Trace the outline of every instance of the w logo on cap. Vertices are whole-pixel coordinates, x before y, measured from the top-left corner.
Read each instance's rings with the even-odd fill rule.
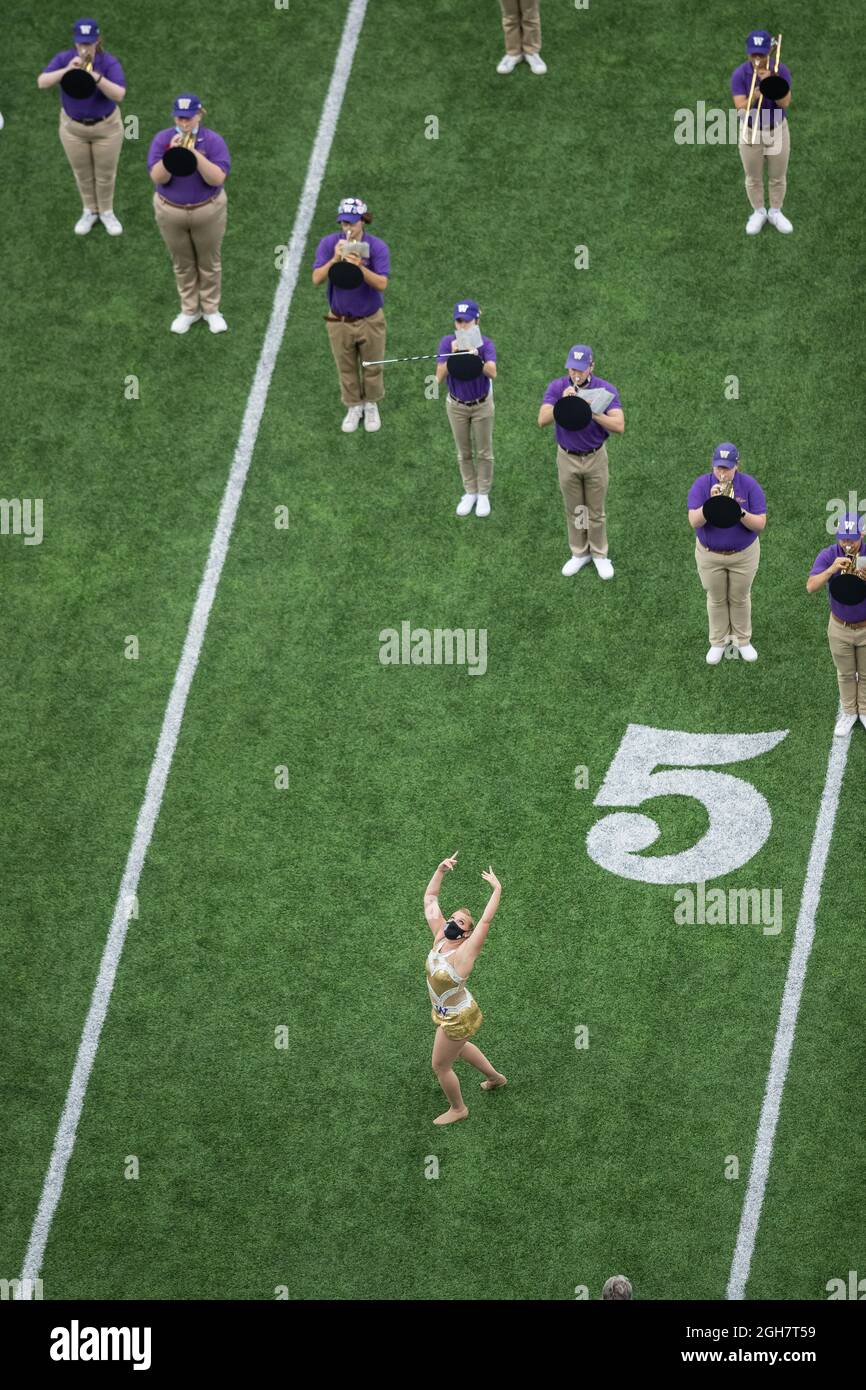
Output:
[[[728,458],[730,454],[730,450],[720,450],[718,455],[722,458]]]
[[[852,520],[846,520],[843,524],[843,530],[848,533],[854,534],[859,532],[856,523]]]
[[[83,24],[79,26],[81,34],[90,34],[92,26]]]
[[[577,360],[582,360],[582,358],[584,354],[580,352],[576,352],[574,355]]]
[[[182,109],[188,109],[191,105],[191,98],[179,98],[177,102],[178,107]]]
[[[458,309],[462,312],[466,312],[469,307],[467,303],[462,303],[458,305]]]
[[[760,35],[756,35],[753,40],[755,47],[762,46],[764,42],[764,38]]]

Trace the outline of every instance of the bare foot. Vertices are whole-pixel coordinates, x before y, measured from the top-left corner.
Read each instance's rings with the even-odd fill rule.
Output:
[[[481,1083],[481,1089],[488,1090],[496,1089],[507,1084],[507,1080],[503,1074],[497,1072],[494,1077],[487,1080]]]
[[[441,1115],[434,1119],[433,1123],[439,1125],[449,1124],[464,1119],[468,1116],[468,1108],[464,1106],[461,1110],[456,1110],[452,1107]]]

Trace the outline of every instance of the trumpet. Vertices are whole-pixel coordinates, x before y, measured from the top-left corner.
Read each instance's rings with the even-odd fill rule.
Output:
[[[712,496],[734,497],[734,479],[733,477],[726,483],[717,482],[712,486],[710,494]]]
[[[755,117],[752,128],[752,144],[756,143],[761,121],[761,112],[765,93],[759,87],[758,98],[755,109]],[[768,56],[768,68],[774,52],[775,56],[774,66],[772,70],[774,74],[778,74],[782,37],[781,32],[777,37],[771,38],[770,52]],[[749,111],[755,86],[758,68],[754,67],[752,84],[746,111],[746,126],[748,126]]]
[[[197,129],[190,129],[182,138],[180,142],[180,147],[187,149],[194,149],[197,135]]]
[[[857,558],[860,552],[860,548],[858,544],[857,550],[845,551],[842,565],[839,572],[845,574],[856,574],[858,578],[866,580],[866,570],[858,569]]]

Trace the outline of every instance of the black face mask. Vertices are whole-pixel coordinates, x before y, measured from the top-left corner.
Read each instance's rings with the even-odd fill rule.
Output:
[[[449,919],[445,926],[444,933],[449,940],[454,940],[461,939],[465,934],[462,928],[453,919]]]

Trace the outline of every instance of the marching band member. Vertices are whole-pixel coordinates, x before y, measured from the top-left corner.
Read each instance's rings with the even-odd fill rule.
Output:
[[[580,391],[600,393],[607,398],[603,410],[592,410],[585,426],[571,430],[556,421],[557,467],[566,516],[571,557],[562,568],[562,575],[574,575],[592,560],[600,577],[606,580],[614,575],[614,567],[608,557],[605,505],[609,479],[609,471],[606,441],[608,433],[624,433],[624,415],[617,387],[593,374],[593,350],[585,345],[576,345],[569,351],[566,362],[567,376],[552,380],[546,389],[538,418],[538,425],[544,427],[554,421],[556,406],[561,399],[573,397]]]
[[[119,61],[104,49],[99,25],[94,19],[81,19],[73,25],[72,35],[74,46],[57,53],[37,78],[38,87],[45,90],[61,83],[59,136],[74,175],[83,206],[81,215],[73,228],[77,235],[87,235],[98,219],[111,236],[121,235],[123,228],[112,208],[118,162],[123,140],[123,127],[118,104],[126,95],[125,75]]]
[[[721,443],[712,454],[712,472],[697,477],[689,490],[687,502],[689,523],[696,533],[695,555],[698,573],[707,597],[710,646],[705,659],[709,665],[716,665],[723,659],[727,645],[732,645],[746,661],[754,662],[758,655],[751,643],[751,588],[760,560],[759,534],[766,525],[766,500],[763,490],[753,477],[738,471],[739,452],[733,443]],[[729,516],[718,517],[711,499],[725,498],[735,521]]]
[[[451,375],[447,361],[439,361],[435,372],[437,383],[447,377],[448,393],[446,401],[446,411],[455,442],[464,491],[456,510],[457,516],[467,516],[475,506],[477,516],[486,518],[490,513],[489,493],[492,483],[494,461],[492,445],[494,409],[492,384],[497,372],[495,347],[491,339],[481,334],[478,324],[480,312],[477,302],[468,300],[457,303],[453,312],[456,337],[450,334],[440,340],[438,356],[463,351],[461,335],[476,342],[466,350],[480,357],[483,364],[480,375],[467,379]]]
[[[342,402],[348,408],[341,427],[347,433],[356,431],[362,415],[366,432],[376,432],[382,426],[377,403],[385,396],[382,365],[362,367],[362,360],[384,358],[386,324],[383,308],[383,292],[387,286],[390,272],[390,250],[384,241],[372,235],[361,236],[373,219],[366,204],[358,198],[346,198],[340,204],[336,213],[340,231],[321,238],[315,254],[312,283],[318,285],[328,278],[329,313],[325,317],[329,339],[339,378]],[[349,245],[358,241],[368,252],[367,256],[350,254]],[[357,268],[355,274],[345,272],[350,265]]]
[[[455,868],[457,853],[439,864],[424,893],[425,917],[434,937],[434,944],[426,959],[427,984],[432,1006],[431,1015],[437,1027],[432,1056],[432,1067],[449,1102],[449,1109],[434,1120],[435,1124],[447,1124],[467,1118],[468,1112],[453,1065],[459,1056],[481,1071],[487,1079],[480,1085],[485,1091],[506,1085],[506,1077],[494,1069],[483,1053],[469,1040],[480,1028],[483,1016],[477,1003],[465,985],[486,938],[500,901],[501,885],[491,867],[480,876],[491,885],[492,892],[482,916],[476,925],[468,909],[459,909],[446,921],[437,897],[445,874]]]
[[[212,334],[226,331],[227,323],[219,310],[221,295],[221,247],[227,220],[227,198],[224,187],[232,162],[224,138],[200,123],[206,112],[198,96],[186,92],[175,99],[173,106],[174,125],[158,132],[151,143],[147,160],[150,176],[156,188],[153,203],[157,226],[171,255],[182,311],[172,322],[170,331],[184,335],[193,323],[204,317]],[[173,173],[164,162],[168,150],[182,149],[192,154],[194,161],[188,174]]]
[[[786,112],[791,100],[791,74],[789,69],[778,61],[778,41],[767,30],[750,32],[746,44],[747,61],[736,68],[731,75],[731,90],[735,107],[744,113],[740,128],[739,151],[745,174],[745,187],[753,211],[746,224],[746,234],[757,235],[768,220],[781,233],[793,232],[792,223],[782,213],[790,148],[789,127]],[[772,76],[783,80],[780,86],[787,86],[786,94],[771,98],[760,91],[759,83]],[[764,199],[764,163],[768,171],[770,209],[768,213]],[[774,48],[777,61],[771,65]]]
[[[502,23],[507,51],[496,68],[499,74],[509,74],[524,58],[534,74],[543,76],[548,70],[540,55],[541,41],[540,0],[500,0]]]
[[[827,585],[830,614],[827,633],[831,655],[836,668],[842,712],[835,726],[834,735],[841,738],[849,733],[858,719],[866,728],[866,581],[866,545],[864,541],[866,518],[847,513],[838,526],[834,544],[821,550],[816,557],[806,582],[807,592],[812,593]],[[835,576],[849,575],[847,596]],[[858,586],[862,587],[862,599],[858,593]]]

